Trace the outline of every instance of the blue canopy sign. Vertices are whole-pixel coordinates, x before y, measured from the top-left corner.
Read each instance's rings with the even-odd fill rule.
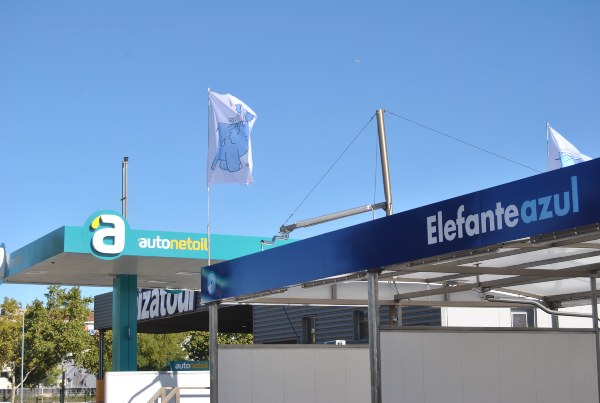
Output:
[[[600,222],[600,158],[591,161],[560,169],[450,199],[286,245],[202,268],[201,279],[201,299],[203,303],[299,284],[303,282],[359,272],[365,270],[450,253],[592,224]]]

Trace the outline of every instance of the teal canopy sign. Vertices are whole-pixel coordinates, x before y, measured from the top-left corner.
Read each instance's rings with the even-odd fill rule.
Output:
[[[58,255],[67,254],[90,254],[102,260],[115,260],[125,256],[140,257],[175,258],[206,260],[208,256],[209,241],[206,233],[175,232],[133,229],[121,214],[109,210],[104,210],[93,213],[82,226],[65,226],[57,229],[9,255],[8,265],[4,264],[0,279],[9,277]],[[227,260],[260,251],[262,238],[257,237],[211,234],[211,257],[215,260]]]
[[[204,234],[196,234],[173,232],[138,230],[131,229],[125,219],[118,213],[111,211],[100,211],[91,215],[81,229],[82,245],[86,251],[102,259],[116,259],[122,255],[141,256],[196,258],[208,258],[208,237]],[[77,241],[75,235],[72,240]]]

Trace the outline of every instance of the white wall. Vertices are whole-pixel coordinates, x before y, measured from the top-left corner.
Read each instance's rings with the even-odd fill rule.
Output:
[[[574,317],[560,316],[559,319],[559,323],[560,327],[570,327],[589,328],[593,328],[593,323],[591,319]],[[592,311],[592,305],[586,305],[584,306],[577,306],[566,308],[561,308],[560,311],[567,312],[571,312],[589,314],[591,315]]]
[[[511,321],[510,308],[464,307],[442,307],[442,325],[450,327],[511,327]],[[587,318],[559,316],[559,328],[592,328],[592,320]],[[536,309],[536,317],[537,327],[544,328],[552,328],[552,316],[539,309]],[[591,305],[558,309],[562,312],[571,312],[591,314]]]
[[[551,403],[578,402],[598,402],[594,333],[589,332],[517,331],[512,330],[500,331],[467,332],[446,329],[432,332],[387,330],[381,332],[382,368],[382,396],[384,402],[399,402],[422,403],[436,402],[455,403],[520,403],[538,402]]]
[[[344,346],[326,345],[261,345],[241,346],[229,345],[219,347],[219,403],[251,402],[256,403],[322,403],[351,402],[362,403],[370,401],[369,345],[348,345]]]
[[[192,387],[210,387],[210,376],[208,371],[177,371],[179,372],[165,371],[158,372],[152,371],[137,371],[135,372],[107,372],[105,375],[105,401],[108,403],[118,402],[119,403],[147,403],[161,387],[169,386]],[[208,403],[210,394],[208,389],[184,389],[181,393],[181,401],[186,403],[197,402]]]
[[[11,388],[11,384],[8,378],[2,377],[0,377],[0,389],[9,389]]]
[[[443,326],[456,327],[511,327],[510,314],[510,310],[507,308],[488,308],[466,307],[442,307],[443,317]]]

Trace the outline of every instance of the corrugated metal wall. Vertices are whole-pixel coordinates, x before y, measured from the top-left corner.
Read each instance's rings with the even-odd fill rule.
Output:
[[[418,306],[407,306],[402,308],[402,326],[441,326],[441,309],[439,308]]]
[[[358,310],[366,311],[366,308],[342,307],[255,306],[253,311],[254,333],[254,344],[273,343],[301,343],[302,337],[302,318],[312,316],[316,317],[316,343],[323,343],[335,340],[344,340],[348,343],[363,343],[367,340],[356,340],[354,327],[354,312]],[[441,314],[439,308],[423,307],[402,307],[403,326],[423,325],[436,326],[441,326]],[[385,325],[390,324],[390,309],[395,309],[388,306],[380,306],[380,324]]]
[[[354,307],[313,307],[283,306],[253,306],[253,319],[254,339],[256,344],[269,343],[300,343],[302,338],[302,317],[314,316],[316,320],[316,343],[322,343],[335,340],[344,340],[348,343],[357,343],[366,342],[366,340],[356,340],[354,329],[354,312],[358,310],[366,311],[366,308]],[[402,308],[402,326],[441,326],[441,317],[440,308],[412,306]],[[95,329],[112,329],[112,292],[95,296],[94,308],[95,312],[94,325]],[[387,306],[380,306],[380,321],[381,325],[395,324],[389,321],[394,308]],[[201,305],[197,301],[196,310]]]
[[[99,330],[112,329],[112,292],[108,293],[102,294],[94,296],[94,329]]]

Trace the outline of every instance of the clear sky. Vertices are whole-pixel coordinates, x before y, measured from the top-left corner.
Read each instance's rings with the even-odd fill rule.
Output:
[[[252,133],[255,185],[214,185],[211,190],[211,232],[271,237],[379,108],[392,112],[385,115],[395,212],[530,176],[546,168],[546,121],[591,158],[600,156],[600,26],[598,1],[311,1],[297,2],[253,1],[64,1],[1,0],[0,7],[0,170],[3,185],[0,206],[0,239],[11,252],[64,225],[81,226],[92,212],[103,209],[121,210],[121,157],[129,156],[129,222],[132,228],[205,233],[207,221],[206,163],[207,135],[207,90],[236,95],[259,115]],[[358,139],[289,222],[383,200],[380,169],[376,164],[376,121],[372,120]],[[46,287],[2,284],[0,294],[28,303],[44,294]],[[292,233],[294,238],[303,238],[372,218],[366,215]],[[457,142],[400,118],[397,114],[533,168],[529,169]],[[88,296],[111,289],[86,288]]]

